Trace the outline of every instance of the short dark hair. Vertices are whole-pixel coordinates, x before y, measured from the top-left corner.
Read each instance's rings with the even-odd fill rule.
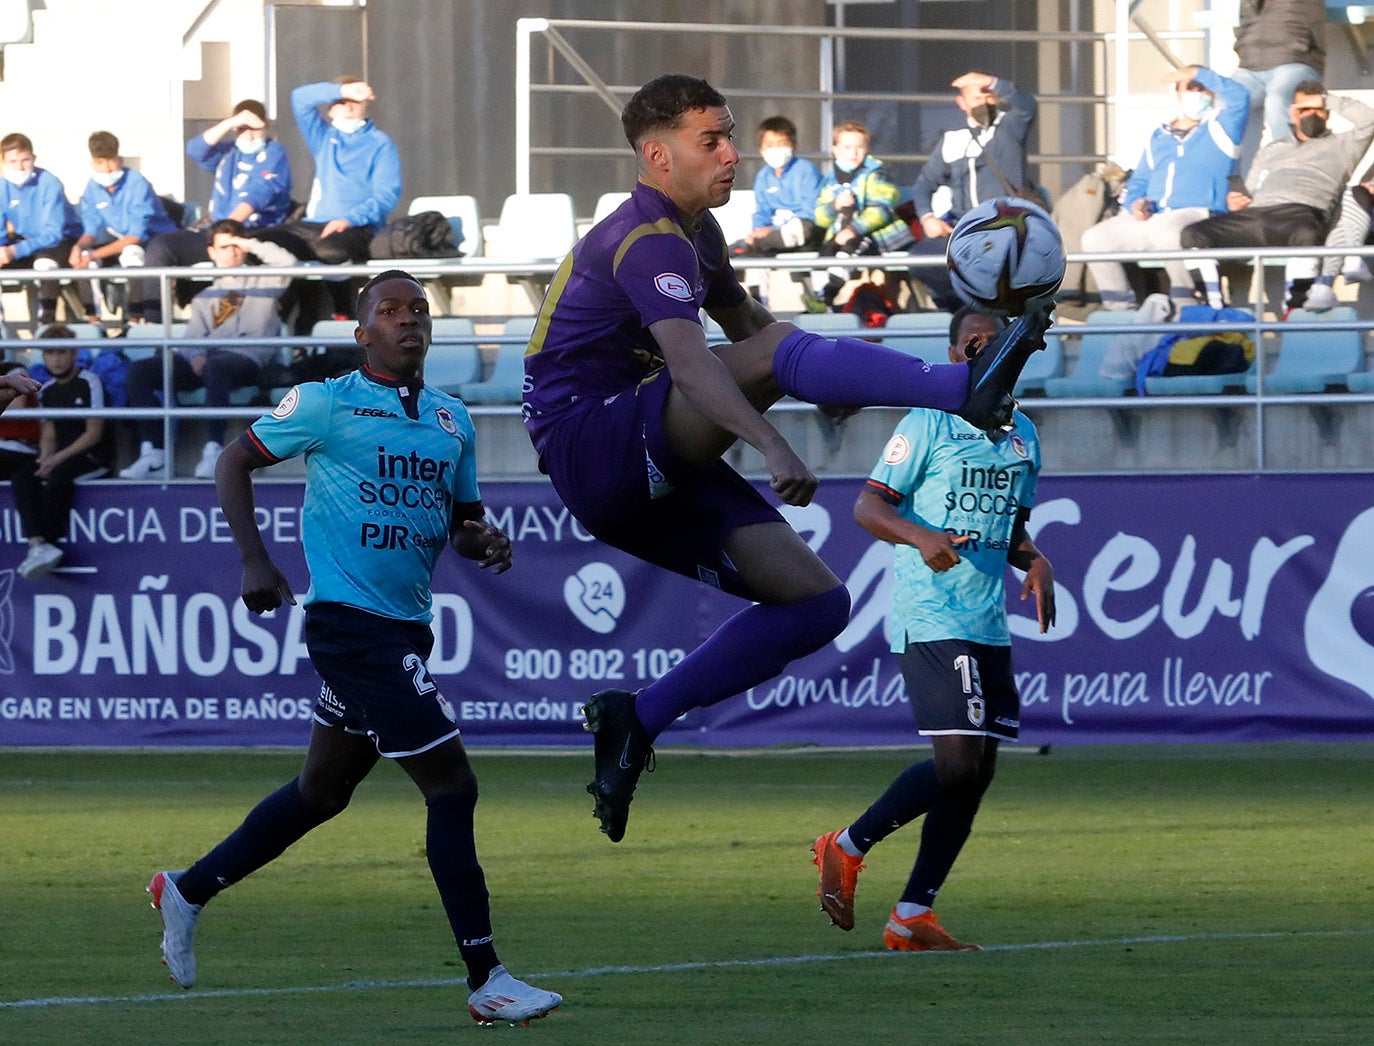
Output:
[[[1320,96],[1323,100],[1323,105],[1325,105],[1327,90],[1321,82],[1314,80],[1305,80],[1296,85],[1293,91],[1294,95],[1300,94]]]
[[[761,139],[763,134],[771,132],[786,137],[795,145],[798,137],[797,127],[793,121],[784,115],[776,115],[764,119],[758,126],[758,133]]]
[[[621,116],[622,127],[629,144],[636,149],[645,136],[656,130],[678,128],[685,113],[726,106],[726,99],[705,80],[681,74],[667,74],[651,81],[640,88],[623,109]]]
[[[96,131],[89,136],[88,143],[88,148],[92,159],[117,159],[120,154],[120,144],[118,139],[113,133],[106,131]]]
[[[13,132],[0,139],[0,155],[6,152],[17,149],[25,150],[32,154],[34,150],[31,140],[24,134],[17,132]]]
[[[957,343],[959,330],[967,317],[972,314],[988,314],[987,310],[970,304],[964,304],[952,314],[949,329],[949,342],[952,347]],[[991,313],[1002,327],[1007,326],[1007,321]]]
[[[369,298],[372,290],[381,283],[395,279],[403,279],[421,286],[419,279],[408,272],[398,269],[390,269],[382,272],[368,280],[359,291],[356,301],[356,314],[360,324],[365,320],[370,304]]]
[[[39,339],[77,339],[77,334],[70,327],[64,324],[57,323],[49,325],[38,332],[35,337]],[[75,352],[75,345],[71,348]]]
[[[207,228],[207,235],[211,244],[216,234],[226,234],[236,237],[242,237],[246,235],[245,226],[238,220],[226,218],[215,222]]]
[[[265,122],[269,121],[265,106],[261,101],[254,99],[246,99],[237,103],[232,110],[234,114],[244,111],[250,112]]]

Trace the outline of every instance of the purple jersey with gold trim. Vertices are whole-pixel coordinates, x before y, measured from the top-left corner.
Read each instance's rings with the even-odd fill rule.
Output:
[[[745,292],[729,264],[723,234],[708,210],[695,227],[685,224],[675,205],[660,191],[640,181],[627,201],[590,231],[563,260],[545,296],[525,359],[524,419],[537,449],[542,447],[544,433],[561,415],[634,388],[665,364],[649,328],[650,324],[673,317],[700,323],[699,309],[731,308],[745,300]]]

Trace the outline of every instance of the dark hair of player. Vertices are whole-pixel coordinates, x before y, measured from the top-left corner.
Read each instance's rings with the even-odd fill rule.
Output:
[[[705,80],[681,74],[668,74],[652,80],[637,91],[622,111],[621,120],[625,135],[631,146],[637,149],[641,141],[652,132],[680,127],[682,118],[688,112],[726,106],[726,99]]]

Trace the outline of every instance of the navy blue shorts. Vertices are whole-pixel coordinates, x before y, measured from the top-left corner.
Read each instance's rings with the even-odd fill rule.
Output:
[[[323,682],[314,713],[315,722],[372,738],[380,755],[394,759],[417,754],[459,735],[456,712],[429,675],[425,662],[434,644],[433,633],[427,624],[386,618],[344,604],[324,602],[309,605],[305,612],[305,640],[310,657]]]
[[[702,468],[684,461],[668,446],[660,418],[671,386],[671,375],[662,370],[632,390],[562,417],[545,435],[540,448],[542,463],[562,501],[577,520],[595,537],[640,559],[745,598],[757,599],[724,554],[725,543],[737,528],[757,523],[784,521],[780,513],[753,486],[721,460]]]
[[[1019,696],[1014,679],[1009,646],[995,646],[962,640],[944,640],[934,642],[910,643],[900,658],[902,672],[920,735],[985,735],[1015,741],[1019,732]]]

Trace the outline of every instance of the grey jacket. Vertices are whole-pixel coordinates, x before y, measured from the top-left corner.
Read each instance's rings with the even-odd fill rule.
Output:
[[[284,276],[253,275],[253,268],[227,270],[234,274],[218,276],[212,285],[196,295],[191,304],[191,315],[185,338],[254,338],[277,337],[282,333],[276,303],[292,278]],[[283,247],[266,241],[254,240],[251,252],[262,264],[275,267],[295,266],[299,260]],[[270,346],[247,346],[234,350],[262,362],[269,360],[277,350]],[[189,356],[205,354],[206,350],[183,345],[183,352]],[[209,352],[226,351],[213,347]]]
[[[1275,140],[1259,151],[1246,179],[1253,206],[1270,206],[1280,204],[1302,204],[1326,210],[1334,206],[1374,135],[1374,109],[1351,98],[1331,95],[1327,103],[1334,122],[1338,117],[1352,126],[1337,132],[1328,131],[1323,137],[1300,142],[1295,139]]]

